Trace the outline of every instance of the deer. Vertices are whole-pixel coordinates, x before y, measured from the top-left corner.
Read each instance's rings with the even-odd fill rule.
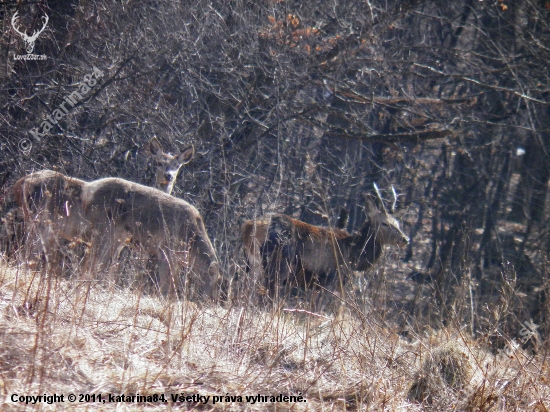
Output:
[[[43,251],[47,261],[54,259],[61,239],[73,242],[79,238],[85,236],[91,226],[83,214],[81,196],[86,181],[66,176],[58,172],[50,170],[43,170],[20,178],[14,185],[12,189],[16,202],[22,211],[25,230],[28,234],[31,228],[35,230],[34,249],[35,255],[40,255]]]
[[[181,150],[179,154],[175,155],[165,151],[155,135],[148,143],[146,152],[149,158],[151,158],[156,162],[156,167],[154,183],[154,187],[170,195],[171,195],[180,170],[182,166],[189,163],[194,156],[194,146],[191,145]],[[131,256],[132,252],[136,252],[136,249],[128,248],[121,246],[118,251],[118,256],[113,260],[119,260],[125,249]]]
[[[152,188],[118,178],[108,178],[90,182],[66,176],[58,172],[43,170],[23,177],[12,187],[16,201],[22,210],[28,228],[33,221],[38,223],[38,236],[48,257],[53,256],[60,239],[84,241],[93,250],[84,259],[84,273],[90,273],[92,263],[97,263],[99,270],[106,269],[109,264],[118,259],[122,250],[127,246],[136,245],[144,252],[157,258],[159,263],[159,287],[163,293],[168,293],[171,287],[177,283],[171,275],[183,270],[195,273],[207,273],[209,281],[199,280],[206,285],[202,289],[213,297],[219,272],[217,257],[206,231],[202,218],[196,208],[183,200],[170,196],[167,192],[171,192],[179,168],[193,157],[194,150],[193,145],[184,150],[176,157],[164,152],[154,137],[151,144],[151,153],[164,160],[158,165],[157,176],[162,176],[164,180],[157,179],[157,183],[164,190]],[[161,185],[167,180],[165,175],[173,176],[168,185]]]
[[[24,32],[20,31],[16,26],[18,18],[19,18],[17,11],[13,16],[11,21],[14,31],[20,35],[24,41],[26,50],[29,55],[33,52],[35,46],[35,42],[38,37],[45,29],[48,23],[49,19],[46,13],[42,18],[43,24],[42,29],[35,30],[31,36],[29,36]]]
[[[314,226],[284,214],[274,214],[262,219],[245,221],[242,226],[242,237],[247,265],[247,272],[256,277],[263,277],[266,291],[270,298],[276,300],[295,286],[307,291],[316,284],[333,291],[339,284],[339,278],[345,284],[346,276],[338,276],[342,269],[365,272],[372,268],[380,258],[385,245],[405,246],[410,240],[401,229],[398,220],[385,210],[381,211],[367,198],[365,208],[367,218],[359,230],[351,235],[343,229]]]
[[[129,244],[137,245],[144,252],[157,258],[159,263],[159,289],[164,295],[180,289],[178,275],[183,271],[188,275],[187,280],[192,279],[200,293],[215,299],[220,278],[218,260],[214,249],[206,231],[203,220],[197,209],[184,200],[171,196],[160,190],[118,178],[105,178],[85,184],[82,196],[82,204],[85,217],[91,223],[91,234],[92,252],[85,267],[85,271],[89,270],[91,263],[97,263],[99,271],[104,269],[109,262],[118,257],[122,248]]]

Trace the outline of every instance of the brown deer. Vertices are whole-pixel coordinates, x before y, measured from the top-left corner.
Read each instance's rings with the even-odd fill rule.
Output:
[[[360,271],[367,271],[378,261],[382,253],[384,245],[406,245],[409,240],[399,227],[399,222],[385,211],[379,211],[370,199],[366,201],[367,218],[358,232],[351,234],[341,229],[331,229],[308,224],[283,214],[275,214],[264,219],[245,222],[242,227],[242,236],[247,263],[247,270],[254,277],[263,276],[270,297],[277,298],[284,289],[286,294],[294,285],[307,290],[316,283],[330,290],[338,285],[339,273],[341,269]]]
[[[117,259],[121,249],[130,244],[139,246],[143,252],[157,257],[159,264],[159,288],[164,294],[179,288],[179,275],[182,270],[187,274],[187,280],[193,279],[189,284],[197,287],[199,292],[214,298],[219,280],[219,266],[215,251],[208,236],[202,219],[197,209],[184,200],[173,197],[159,190],[117,178],[105,178],[86,184],[82,196],[82,202],[85,216],[91,225],[91,240],[93,250],[86,268],[90,268],[90,263],[97,263],[101,271],[111,260]]]
[[[190,145],[175,156],[165,151],[155,135],[146,146],[147,147],[146,154],[156,162],[156,170],[155,174],[154,187],[170,195],[172,192],[181,167],[191,161],[194,155],[194,146]],[[141,258],[141,256],[136,256],[138,249],[129,247],[127,248],[121,245],[118,249],[117,257],[113,257],[115,261],[119,260],[123,250],[127,249],[126,258],[130,257]]]
[[[24,224],[28,235],[31,231],[35,235],[31,240],[35,246],[31,249],[37,255],[44,254],[48,262],[55,257],[61,239],[73,241],[86,235],[90,226],[83,214],[81,197],[83,188],[86,183],[80,179],[72,178],[51,170],[43,170],[28,175],[18,180],[12,188],[15,200],[23,212]]]
[[[58,250],[61,238],[71,241],[82,239],[92,246],[92,252],[85,260],[85,272],[90,272],[92,263],[98,263],[100,271],[113,261],[118,259],[121,251],[126,245],[137,245],[143,252],[156,256],[159,263],[160,288],[163,293],[169,291],[170,286],[177,284],[171,274],[179,274],[181,269],[195,275],[202,291],[213,297],[219,273],[217,258],[198,211],[187,202],[168,195],[162,191],[117,178],[110,178],[87,182],[49,170],[45,170],[22,177],[13,187],[15,200],[22,209],[27,229],[36,224],[35,244],[39,245],[38,256],[43,251],[48,261],[52,261]]]
[[[76,236],[85,232],[88,225],[82,216],[80,195],[85,181],[67,176],[51,170],[43,170],[23,177],[16,182],[12,189],[16,200],[22,211],[27,222],[34,221],[41,224],[50,234],[49,239],[54,232],[63,238],[71,240]],[[193,144],[182,151],[179,155],[175,156],[165,152],[157,138],[153,137],[149,143],[149,152],[157,161],[155,187],[171,195],[179,171],[183,165],[190,162],[194,154]]]

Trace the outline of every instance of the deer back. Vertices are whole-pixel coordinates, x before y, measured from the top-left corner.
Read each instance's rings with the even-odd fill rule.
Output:
[[[202,220],[197,209],[185,201],[168,195],[162,191],[118,178],[105,178],[92,182],[86,186],[83,196],[83,202],[86,214],[94,226],[98,228],[107,225],[112,225],[123,228],[136,237],[140,236],[140,241],[144,244],[156,245],[163,238],[169,238],[175,236],[188,240],[202,230],[197,222]]]
[[[169,195],[159,190],[117,178],[105,178],[87,184],[82,197],[85,212],[96,233],[112,233],[118,242],[130,241],[138,244],[149,253],[158,255],[166,248],[178,251],[187,251],[194,260],[196,271],[218,272],[217,257],[198,210],[187,202]]]
[[[349,236],[345,230],[333,229],[311,225],[283,214],[273,215],[268,231],[267,246],[264,253],[268,254],[272,252],[273,248],[282,247],[282,258],[290,262],[295,261],[291,265],[302,268],[315,274],[328,274],[336,271],[342,251],[340,245],[341,241]]]

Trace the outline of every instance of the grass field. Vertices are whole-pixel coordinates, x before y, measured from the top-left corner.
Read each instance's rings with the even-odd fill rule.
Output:
[[[286,306],[262,308],[251,306],[204,304],[168,300],[155,294],[146,294],[139,288],[121,287],[111,282],[61,277],[33,271],[22,262],[0,264],[0,323],[2,344],[0,348],[0,387],[3,410],[249,410],[257,411],[270,410],[396,410],[546,411],[550,406],[548,355],[543,350],[529,354],[511,340],[500,354],[492,354],[483,339],[472,340],[464,329],[449,328],[401,337],[389,322],[383,321],[374,309],[359,309],[353,302],[342,302],[326,313],[315,313]],[[55,395],[64,397],[49,405],[53,398],[37,399],[37,395]],[[74,403],[68,399],[69,394],[77,395]],[[535,333],[527,335],[535,343]]]

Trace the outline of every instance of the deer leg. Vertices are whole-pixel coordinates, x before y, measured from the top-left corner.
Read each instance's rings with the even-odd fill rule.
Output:
[[[263,269],[264,268],[262,254],[262,246],[255,240],[253,240],[251,251],[248,255],[245,253],[247,260],[247,277],[246,275],[247,283],[245,286],[245,290],[251,290],[256,296],[258,291],[259,290],[266,285],[264,283],[266,280],[266,274]]]
[[[280,283],[280,279],[282,255],[281,247],[275,242],[268,240],[261,248],[262,263],[265,275],[265,287],[268,293],[268,296],[272,299],[278,299],[278,286]]]
[[[44,223],[40,222],[35,228],[36,232],[35,242],[33,242],[32,252],[39,260],[42,255],[49,270],[54,270],[54,264],[58,263],[60,259],[59,245],[59,238],[57,237],[51,222]]]
[[[92,237],[91,248],[84,261],[83,266],[83,272],[87,277],[91,277],[92,272],[95,268],[95,274],[108,270],[110,276],[115,275],[115,270],[110,267],[117,260],[120,253],[126,245],[122,239],[125,239],[124,233],[116,228],[104,230],[98,228]]]
[[[199,285],[197,289],[200,294],[215,300],[217,297],[221,281],[221,277],[217,260],[212,255],[211,249],[206,243],[201,240],[197,240],[190,249],[188,255],[186,264],[190,266],[190,272],[193,276],[193,283]]]

